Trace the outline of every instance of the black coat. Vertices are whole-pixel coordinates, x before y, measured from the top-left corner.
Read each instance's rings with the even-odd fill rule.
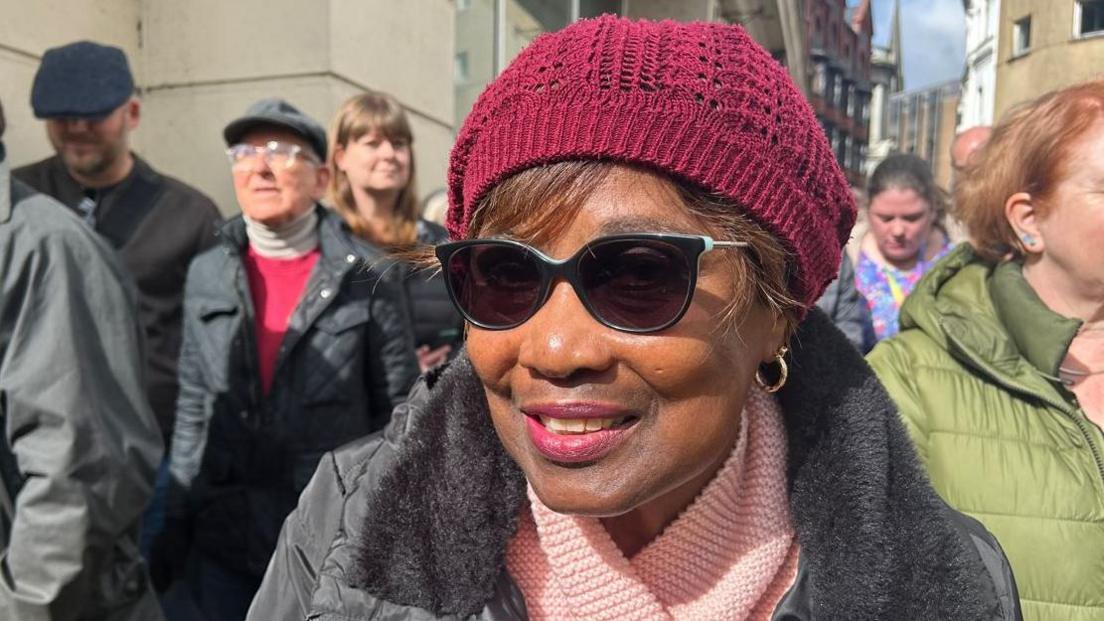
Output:
[[[96,209],[96,229],[119,253],[139,292],[138,314],[146,336],[146,392],[167,443],[172,428],[177,394],[177,367],[181,338],[182,303],[185,279],[189,265],[198,254],[215,243],[215,232],[222,218],[212,201],[197,190],[171,177],[159,173],[135,155],[134,169],[125,180],[106,194]],[[84,197],[83,188],[69,174],[60,158],[55,156],[12,171],[14,176],[41,192],[53,197],[74,211]]]
[[[447,344],[459,347],[462,339],[463,320],[450,299],[442,276],[434,270],[416,271],[407,268],[404,285],[412,315],[416,345],[429,345],[434,348]],[[417,224],[418,243],[433,246],[448,241],[448,233],[443,227],[426,220],[420,220]]]
[[[403,400],[418,374],[404,299],[395,283],[366,268],[341,218],[318,206],[321,255],[290,320],[277,361],[269,393],[263,396],[256,358],[254,312],[241,252],[246,247],[245,224],[239,217],[223,226],[221,244],[198,257],[189,271],[184,316],[184,339],[180,363],[180,395],[170,463],[173,481],[165,536],[178,562],[185,554],[181,539],[190,539],[198,552],[233,570],[260,577],[276,544],[280,527],[325,452],[386,426],[393,407]]]
[[[327,455],[283,529],[280,542],[248,619],[278,621],[309,618],[419,620],[460,617],[502,621],[526,618],[524,598],[505,570],[506,547],[526,499],[524,476],[502,448],[489,421],[483,390],[467,358],[462,355],[437,377],[429,377],[395,415],[387,431]],[[1019,619],[1018,602],[1010,569],[996,541],[976,521],[950,510],[931,489],[891,401],[858,353],[820,311],[813,311],[796,335],[789,382],[779,395],[789,438],[789,473],[792,514],[801,552],[797,581],[775,611],[775,620],[868,620]]]

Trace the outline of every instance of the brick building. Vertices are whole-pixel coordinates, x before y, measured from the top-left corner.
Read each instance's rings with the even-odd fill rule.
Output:
[[[871,93],[871,50],[873,31],[870,0],[864,0],[856,7],[846,7],[846,0],[806,0],[806,27],[811,70],[810,101],[822,126],[836,153],[837,158],[853,186],[864,186],[864,164],[867,154]]]

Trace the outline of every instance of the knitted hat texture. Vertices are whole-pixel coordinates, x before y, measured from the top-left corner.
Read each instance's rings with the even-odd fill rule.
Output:
[[[809,308],[837,275],[842,251],[857,216],[853,196],[815,115],[782,66],[737,25],[641,21],[605,16],[577,22],[560,31],[540,36],[524,50],[481,95],[464,123],[450,157],[448,231],[455,240],[466,237],[475,206],[497,183],[527,168],[569,160],[606,160],[646,166],[703,187],[740,205],[750,217],[775,234],[794,255],[791,294]]]

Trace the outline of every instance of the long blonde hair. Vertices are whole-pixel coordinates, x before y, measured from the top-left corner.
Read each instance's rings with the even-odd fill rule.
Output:
[[[388,248],[409,248],[417,242],[417,221],[419,216],[413,156],[413,136],[407,116],[400,103],[393,96],[378,92],[368,92],[348,98],[344,103],[330,126],[327,165],[331,171],[328,193],[328,199],[355,234],[369,241]],[[373,225],[358,211],[347,175],[335,165],[335,152],[339,149],[344,150],[349,144],[376,129],[389,140],[404,140],[410,145],[411,157],[409,182],[400,192],[389,225],[382,231]]]

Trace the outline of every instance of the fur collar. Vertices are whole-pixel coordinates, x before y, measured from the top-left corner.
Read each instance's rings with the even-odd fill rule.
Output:
[[[990,614],[984,595],[993,593],[976,553],[951,525],[942,502],[931,489],[894,406],[863,359],[820,311],[813,311],[800,328],[792,348],[790,380],[779,396],[788,432],[792,512],[808,577],[809,604],[814,618],[863,619],[978,619]],[[370,503],[380,509],[368,512],[357,546],[350,584],[386,601],[422,608],[439,614],[474,615],[491,599],[505,564],[505,550],[526,497],[524,476],[503,450],[491,426],[482,389],[467,358],[462,356],[437,378],[421,403],[413,403],[407,429],[392,465],[382,474]]]

